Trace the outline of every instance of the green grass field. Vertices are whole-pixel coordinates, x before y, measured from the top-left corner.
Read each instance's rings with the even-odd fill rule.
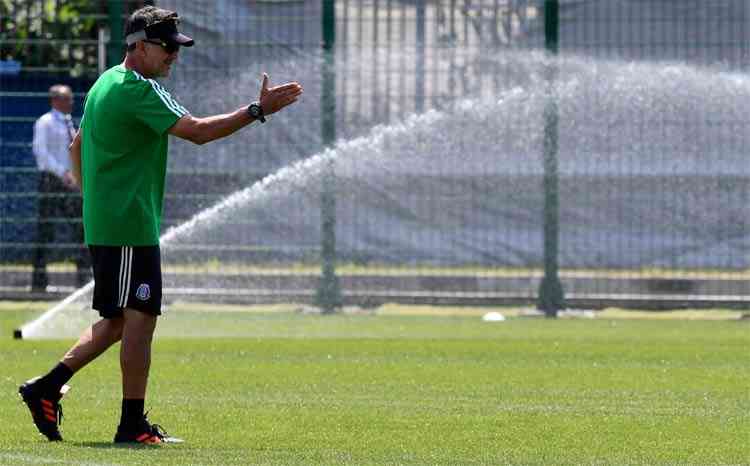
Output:
[[[203,312],[192,308],[170,318],[187,328],[210,330],[212,320],[233,324],[244,338],[159,338],[156,343],[147,407],[151,419],[188,443],[155,447],[122,447],[111,444],[120,409],[119,368],[115,348],[74,377],[64,403],[63,444],[49,444],[38,435],[15,391],[19,383],[50,368],[72,341],[15,341],[10,338],[12,329],[39,313],[33,307],[5,305],[0,312],[0,416],[0,464],[142,465],[313,465],[488,464],[587,465],[750,464],[750,321],[656,320],[611,319],[577,320],[511,319],[501,323],[484,323],[475,315],[351,315],[321,316],[276,312]]]

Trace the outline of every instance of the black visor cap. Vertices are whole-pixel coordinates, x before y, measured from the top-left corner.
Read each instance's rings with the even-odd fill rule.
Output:
[[[174,20],[166,20],[147,26],[145,29],[146,37],[149,39],[158,39],[169,44],[173,44],[181,46],[190,47],[194,45],[194,40],[191,38],[177,31],[177,22]]]

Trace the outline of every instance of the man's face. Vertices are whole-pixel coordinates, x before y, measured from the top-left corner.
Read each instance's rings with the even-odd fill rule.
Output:
[[[52,107],[59,111],[63,113],[68,114],[72,113],[73,105],[73,97],[72,93],[66,92],[51,99]]]
[[[165,77],[169,76],[172,64],[177,60],[179,52],[179,48],[172,53],[168,53],[163,46],[155,43],[144,41],[144,64],[149,73],[149,77]]]

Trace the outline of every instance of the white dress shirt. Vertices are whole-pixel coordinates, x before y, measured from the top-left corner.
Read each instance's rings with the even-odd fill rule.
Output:
[[[53,108],[51,111],[43,115],[35,122],[32,148],[39,171],[49,171],[62,179],[64,173],[71,170],[71,163],[69,155],[69,146],[75,134],[75,129],[70,115],[63,113]]]

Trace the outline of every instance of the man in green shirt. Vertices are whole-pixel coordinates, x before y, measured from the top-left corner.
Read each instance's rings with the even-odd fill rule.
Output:
[[[153,78],[168,76],[182,46],[191,47],[194,41],[177,30],[178,14],[149,5],[134,12],[128,20],[125,33],[128,47],[124,62],[104,72],[88,92],[81,126],[70,147],[74,176],[82,188],[85,241],[91,252],[95,283],[93,305],[102,318],[83,333],[78,341],[48,374],[29,380],[18,389],[29,409],[37,429],[50,440],[62,440],[58,427],[61,414],[60,399],[67,390],[67,381],[79,370],[115,343],[121,341],[120,355],[123,395],[121,417],[114,442],[158,443],[178,441],[147,420],[143,411],[150,363],[151,341],[161,309],[162,287],[159,244],[169,134],[201,144],[227,136],[255,121],[265,122],[265,117],[295,102],[303,91],[296,81],[268,88],[268,76],[264,74],[259,100],[229,113],[203,118],[194,117]]]

